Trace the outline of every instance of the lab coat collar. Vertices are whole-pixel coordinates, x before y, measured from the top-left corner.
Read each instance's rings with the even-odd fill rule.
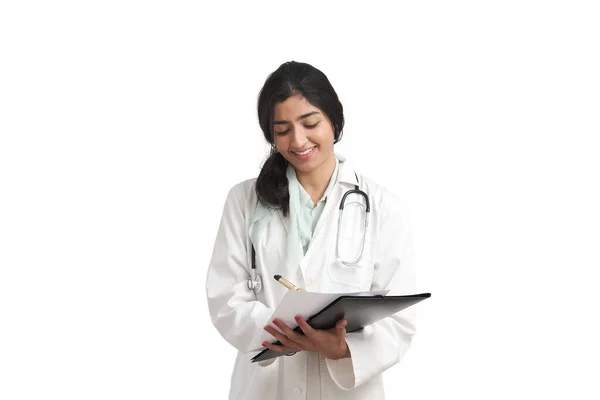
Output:
[[[334,209],[338,208],[341,200],[344,194],[347,190],[353,189],[357,186],[359,186],[354,170],[344,156],[336,153],[335,155],[339,162],[338,176],[336,185],[328,197],[322,213],[313,232],[313,238],[316,237],[320,229],[322,229],[322,225],[328,221],[328,216]],[[306,256],[313,251],[314,247],[309,245]]]
[[[338,168],[337,184],[343,184],[352,185],[352,187],[359,186],[359,184],[353,168],[343,155],[336,153],[335,155],[339,162]],[[260,220],[263,220],[262,223],[266,223],[274,211],[267,208],[258,202],[256,211],[251,222],[250,235],[255,246],[260,232],[264,229],[255,224]],[[323,221],[334,206],[331,204],[335,204],[340,201],[343,191],[339,189],[334,188],[328,196],[326,205],[314,231],[316,232]],[[276,211],[286,231],[289,232],[289,217],[284,217],[280,209]]]
[[[339,162],[338,181],[340,183],[345,183],[350,184],[354,186],[359,186],[356,175],[354,170],[350,164],[343,155],[336,153],[336,156]]]

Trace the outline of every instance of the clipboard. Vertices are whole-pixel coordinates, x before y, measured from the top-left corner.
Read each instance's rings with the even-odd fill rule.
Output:
[[[347,323],[346,330],[348,333],[358,331],[369,325],[422,301],[430,297],[431,293],[420,293],[422,294],[387,296],[380,295],[372,296],[362,296],[342,295],[311,317],[306,320],[313,328],[322,330],[334,328],[337,322],[341,319],[346,319]],[[251,359],[252,363],[266,360],[286,355],[285,353],[273,351],[267,348],[263,350]],[[296,327],[293,331],[302,333],[300,327]],[[278,340],[273,344],[281,344]]]

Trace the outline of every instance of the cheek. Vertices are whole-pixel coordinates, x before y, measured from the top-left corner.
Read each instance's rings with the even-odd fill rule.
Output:
[[[277,151],[278,152],[288,161],[290,161],[290,157],[287,153],[289,146],[289,141],[287,140],[287,136],[283,136],[281,137],[275,137],[274,144]]]
[[[321,147],[326,148],[332,147],[334,142],[334,136],[333,131],[327,128],[320,131],[316,133],[315,138],[315,139]]]
[[[284,137],[281,137],[276,135],[274,138],[274,146],[279,150],[283,148],[284,146]]]

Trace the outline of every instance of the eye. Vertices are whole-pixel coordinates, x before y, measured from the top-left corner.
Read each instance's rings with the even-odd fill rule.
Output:
[[[284,135],[290,131],[290,129],[287,129],[283,131],[279,131],[275,130],[275,133],[280,136]]]
[[[305,128],[310,129],[312,129],[316,127],[320,122],[320,121],[317,122],[311,125],[305,125]]]

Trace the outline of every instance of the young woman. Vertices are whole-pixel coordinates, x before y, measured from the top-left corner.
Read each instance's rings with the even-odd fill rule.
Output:
[[[273,147],[258,177],[235,185],[228,194],[207,276],[206,286],[209,308],[213,323],[223,337],[239,350],[231,382],[230,399],[384,399],[382,372],[400,361],[410,344],[415,331],[414,306],[356,332],[346,333],[344,320],[339,321],[334,330],[314,330],[301,318],[295,318],[304,334],[297,334],[279,320],[268,320],[287,289],[272,278],[278,273],[298,286],[313,292],[357,292],[389,289],[391,294],[415,294],[415,274],[410,234],[398,200],[391,193],[353,169],[349,162],[334,152],[334,146],[341,138],[344,124],[343,107],[328,79],[321,71],[305,63],[286,62],[268,77],[258,98],[258,118],[265,138]],[[293,354],[257,363],[249,361],[256,354],[248,351],[262,347]],[[257,339],[262,328],[283,344],[278,346]],[[343,200],[344,209],[340,220],[340,205]]]

